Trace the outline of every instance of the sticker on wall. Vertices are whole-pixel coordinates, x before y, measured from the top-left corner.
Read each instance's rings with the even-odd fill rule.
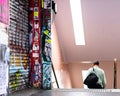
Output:
[[[34,20],[38,20],[39,15],[38,8],[39,7],[34,7]]]
[[[38,33],[39,32],[35,31],[34,36],[34,41],[38,41]]]
[[[39,46],[38,43],[34,43],[33,46],[33,50],[35,51],[39,50]]]
[[[34,24],[34,28],[37,28],[35,29],[39,28],[39,25],[37,20]]]
[[[39,53],[33,53],[33,57],[39,57]]]

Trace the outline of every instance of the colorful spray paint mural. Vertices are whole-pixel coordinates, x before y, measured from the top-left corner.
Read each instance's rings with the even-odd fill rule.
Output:
[[[41,55],[41,50],[40,45],[41,47],[40,37],[41,31],[40,33],[41,29],[41,20],[40,22],[41,18],[40,19],[41,12],[41,8],[40,4],[41,0],[29,0],[29,8],[30,6],[29,10],[30,8],[29,17],[29,29],[30,37],[29,35],[30,43],[30,77],[31,85],[34,87],[41,87],[41,80],[42,82],[41,77],[41,57],[40,53]]]
[[[42,84],[44,89],[51,89],[51,62],[44,62],[42,63],[43,69],[43,80]]]
[[[4,26],[7,26],[3,24],[7,24],[8,26],[9,22],[9,0],[0,0],[0,95],[2,95],[7,96],[8,92],[7,93],[8,88],[9,74],[9,65],[8,67],[9,60],[9,56],[10,50],[8,46],[8,34],[6,28],[8,28]]]
[[[28,63],[28,54],[18,53],[11,53],[10,60],[10,85],[9,83],[10,87],[9,85],[10,89],[10,93],[11,92],[25,88],[27,86],[28,86],[29,81],[28,77],[29,79],[29,71],[28,66],[29,68]]]
[[[9,56],[10,52],[9,54],[10,51],[8,47],[8,37],[7,30],[4,28],[0,28],[0,95],[8,96],[7,95],[8,84],[9,74],[9,70],[8,72],[9,68],[8,64],[10,63],[8,63],[9,61]]]
[[[23,89],[27,87],[29,87],[29,41],[28,24],[28,0],[9,0],[10,10],[10,18],[9,35],[9,39],[10,55],[10,59],[9,76],[9,91],[10,93],[13,92]]]
[[[51,10],[49,8],[47,9],[48,8],[42,10],[42,32],[41,36],[42,46],[41,48],[42,52],[42,78],[43,76],[42,80],[42,83],[43,89],[51,89],[51,68],[52,70],[51,63],[52,65],[51,60]],[[49,1],[51,0],[47,0]]]

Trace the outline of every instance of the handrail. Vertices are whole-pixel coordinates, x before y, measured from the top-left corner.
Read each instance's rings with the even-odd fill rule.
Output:
[[[57,81],[57,76],[56,76],[53,64],[52,62],[52,68],[55,79],[58,89],[59,88],[58,79]]]
[[[114,89],[117,89],[117,59],[115,57],[114,62]]]

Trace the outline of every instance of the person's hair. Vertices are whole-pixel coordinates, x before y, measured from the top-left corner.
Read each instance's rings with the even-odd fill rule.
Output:
[[[99,61],[96,61],[92,63],[95,65],[99,65]]]

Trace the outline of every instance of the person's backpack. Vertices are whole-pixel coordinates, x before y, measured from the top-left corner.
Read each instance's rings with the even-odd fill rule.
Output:
[[[94,71],[94,67],[93,70],[93,72],[88,75],[84,81],[84,84],[88,86],[88,88],[102,88],[100,84],[97,83],[98,79],[99,79],[95,73]]]

